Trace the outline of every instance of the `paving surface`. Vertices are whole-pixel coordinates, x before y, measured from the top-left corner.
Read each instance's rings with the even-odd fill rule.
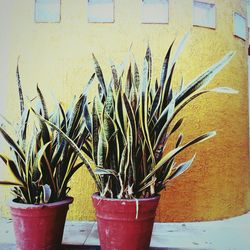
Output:
[[[151,250],[163,249],[172,250],[203,250],[207,249],[224,250],[250,250],[250,212],[244,215],[220,221],[204,222],[176,223],[155,223],[154,226],[151,242]],[[62,250],[75,250],[79,249],[94,250],[100,250],[96,222],[67,221],[65,226]],[[15,240],[12,226],[12,222],[13,221],[1,218],[0,221],[0,250],[16,250],[15,244]]]

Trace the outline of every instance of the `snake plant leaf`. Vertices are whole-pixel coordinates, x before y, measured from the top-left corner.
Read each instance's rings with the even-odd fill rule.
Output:
[[[164,147],[162,147],[162,144],[165,144],[167,138],[166,137],[168,127],[170,123],[170,121],[172,121],[174,114],[175,101],[174,97],[167,107],[167,112],[163,118],[165,119],[163,123],[162,122],[159,128],[160,130],[156,130],[157,132],[156,141],[154,146],[154,150],[158,151],[158,154],[159,152],[161,157],[162,153],[163,149],[164,151]],[[159,119],[160,120],[161,116]],[[158,127],[156,128],[158,129]]]
[[[213,65],[212,66],[190,82],[182,92],[177,96],[176,101],[176,106],[197,90],[201,89],[207,86],[209,83],[218,72],[231,60],[235,53],[236,52],[230,52],[223,57],[223,58]]]
[[[208,139],[216,135],[216,132],[214,131],[210,132],[209,132],[195,138],[190,141],[182,146],[180,146],[170,151],[165,155],[162,158],[156,165],[152,171],[142,180],[140,184],[142,185],[143,184],[155,174],[167,161],[169,161],[179,153],[188,147],[195,144],[199,143]]]
[[[26,136],[27,132],[27,128],[29,117],[30,112],[29,109],[24,108],[21,120],[21,134],[22,140],[24,143],[25,145],[25,142],[27,135]],[[24,147],[26,146],[24,145],[23,145]]]
[[[131,178],[132,176],[131,171],[132,159],[131,154],[132,156],[132,142],[133,144],[132,140],[134,139],[132,139],[130,127],[127,127],[126,133],[127,143],[127,159],[128,157],[127,162],[128,164],[125,165],[124,174],[123,172],[124,176],[124,182],[126,182],[126,179],[130,185],[130,183],[132,178]]]
[[[107,96],[104,107],[104,112],[108,114],[111,118],[113,113],[114,107],[113,92],[112,88],[111,87],[110,85],[108,88]]]
[[[47,184],[46,184],[42,186],[43,190],[43,201],[44,203],[48,203],[51,196],[51,192],[52,194],[50,186]]]
[[[183,118],[180,118],[175,124],[170,133],[170,135],[174,133],[182,124],[183,122]]]
[[[19,98],[20,108],[21,116],[22,116],[24,109],[24,102],[23,93],[22,89],[20,76],[19,71],[19,66],[17,62],[16,75],[18,88]]]
[[[60,194],[57,196],[61,197],[64,192],[64,191],[66,188],[67,184],[70,180],[76,171],[83,166],[83,164],[85,163],[81,162],[77,164],[69,171],[69,173],[65,175],[63,180],[62,183],[61,187],[58,193]]]
[[[6,185],[10,186],[8,185],[15,186],[22,186],[22,184],[17,182],[5,181],[0,181],[0,185]]]
[[[58,106],[53,113],[53,115],[52,113],[49,117],[49,120],[56,125],[61,127],[65,125],[61,125],[61,124],[63,121],[62,122],[63,115],[61,115],[60,106],[59,108],[59,104],[58,102]],[[39,113],[42,115],[42,112]]]
[[[51,158],[51,165],[53,166],[57,166],[60,160],[63,155],[63,153],[65,146],[66,142],[63,140],[62,140],[58,148],[58,145],[56,149],[55,149]]]
[[[121,157],[120,163],[119,174],[122,176],[124,176],[125,169],[126,169],[129,163],[128,148],[128,147],[129,146],[125,145],[122,152]]]
[[[120,159],[118,158],[120,153],[119,144],[117,144],[117,135],[118,131],[116,130],[114,134],[111,137],[109,143],[108,161],[108,163],[110,167],[110,169],[112,169],[118,172],[119,172],[119,161]],[[117,151],[116,152],[116,153],[113,152]]]
[[[163,87],[162,94],[161,106],[160,113],[161,111],[161,110],[167,106],[170,102],[172,98],[171,93],[172,93],[171,86],[173,73],[175,68],[175,63],[171,69],[170,74],[171,75],[169,75],[166,83]]]
[[[14,142],[14,141],[4,129],[0,127],[0,131],[2,135],[6,141],[11,147],[14,151],[15,150],[20,157],[24,164],[25,162],[25,156],[22,150],[16,142]]]
[[[172,99],[171,103],[165,107],[163,111],[161,113],[159,117],[154,125],[153,130],[158,132],[160,128],[160,132],[166,123],[171,114],[173,114],[173,110],[175,106],[175,101],[176,100]],[[164,129],[165,131],[165,128]]]
[[[148,77],[147,75],[148,83],[148,87],[150,86],[152,75],[152,55],[151,50],[149,46],[150,45],[148,45],[145,56],[146,61],[147,59],[148,67]]]
[[[164,61],[162,67],[160,81],[160,86],[162,86],[162,89],[165,84],[166,79],[168,70],[169,62],[169,60],[171,52],[174,42],[175,41],[173,41],[170,46],[165,56]]]
[[[97,151],[97,166],[102,168],[106,166],[105,165],[109,149],[109,146],[108,141],[105,134],[104,128],[101,128],[101,134],[100,132],[99,137]]]
[[[202,95],[206,93],[213,92],[221,93],[236,94],[239,92],[231,88],[225,87],[220,87],[209,90],[203,90],[192,95],[185,99],[185,101],[183,102],[177,107],[172,115],[165,124],[160,133],[160,134],[165,130],[176,115],[189,103],[193,100]],[[177,100],[176,101],[177,103]]]
[[[154,88],[154,92],[156,93],[159,87],[158,79],[156,77]]]
[[[9,166],[9,168],[14,176],[15,176],[16,179],[25,186],[25,183],[22,177],[21,178],[20,169],[19,171],[18,167],[13,160],[9,159],[8,157],[1,154],[0,153],[0,157],[3,161],[8,168]]]
[[[103,75],[103,73],[99,64],[95,56],[94,55],[93,53],[92,55],[94,63],[95,71],[97,77],[101,88],[105,98],[106,98],[107,94],[106,86],[105,83]]]
[[[124,110],[121,91],[121,88],[120,88],[116,97],[115,103],[115,107],[116,119],[118,126],[123,138],[122,140],[124,141],[126,140],[125,131],[125,125],[124,114]]]
[[[117,71],[115,65],[112,63],[111,67],[114,84],[114,89],[116,94],[117,93],[119,89],[120,85],[119,83]]]
[[[228,87],[217,87],[215,88],[209,90],[209,91],[218,93],[233,94],[237,94],[240,92],[232,88]]]
[[[161,140],[161,139],[164,135],[165,132],[166,134],[166,129],[167,129],[169,125],[177,114],[189,103],[193,100],[200,96],[201,95],[211,92],[210,90],[204,90],[202,91],[196,93],[196,94],[189,96],[191,97],[186,98],[186,100],[177,107],[174,111],[168,118],[168,119],[162,127],[160,132],[159,133],[157,140],[155,145],[158,145]]]
[[[139,89],[140,85],[140,76],[137,64],[136,63],[135,61],[134,66],[134,80],[136,88]]]
[[[183,135],[181,132],[178,136],[178,139],[177,137],[175,148],[179,147],[183,139]]]
[[[93,82],[95,77],[95,73],[93,73],[88,82],[84,88],[82,94],[83,100],[83,104],[85,104],[87,97],[87,96],[89,92],[89,90]]]
[[[134,113],[130,103],[129,102],[127,97],[126,94],[123,94],[123,99],[125,106],[124,104],[126,111],[129,123],[130,131],[131,131],[132,145],[132,152],[134,152],[137,145],[137,132],[136,121]]]
[[[71,119],[73,111],[77,101],[78,101],[78,100],[74,94],[74,97],[72,99],[72,101],[71,101],[69,106],[66,112],[66,117],[68,121]]]
[[[131,104],[132,110],[133,108],[134,113],[136,113],[138,103],[137,90],[134,82],[133,81],[132,87],[130,93],[129,99]]]
[[[185,171],[190,167],[193,162],[194,159],[196,155],[194,155],[190,160],[180,164],[181,165],[177,166],[176,170],[172,173],[171,174],[169,177],[167,175],[166,179],[170,180],[175,178],[182,174]]]
[[[113,120],[109,115],[109,114],[104,111],[103,116],[103,122],[102,124],[103,132],[107,141],[108,143],[116,131],[115,124]]]
[[[140,100],[139,115],[140,123],[145,140],[149,149],[150,155],[152,159],[153,164],[153,166],[155,162],[154,155],[151,142],[150,139],[147,123],[148,119],[148,100],[147,96],[148,92],[148,73],[149,69],[148,66],[148,62],[145,58],[144,60],[143,73],[141,83],[141,91]]]
[[[179,43],[177,47],[176,51],[173,57],[173,61],[172,59],[171,64],[169,68],[171,70],[171,69],[176,62],[182,52],[185,47],[190,35],[190,32],[187,32],[183,37]],[[170,71],[168,71],[168,75],[169,75]]]
[[[182,76],[180,84],[180,87],[179,92],[182,92],[184,89],[185,88],[183,76]]]
[[[60,102],[58,105],[63,118],[62,125],[61,127],[64,132],[68,131],[67,130],[67,124],[68,126],[67,121],[67,120],[65,112]]]
[[[162,168],[159,171],[158,170],[156,175],[159,180],[163,180],[162,183],[163,184],[162,188],[164,188],[167,181],[167,179],[172,172],[176,165],[176,162],[175,162],[173,157],[170,161],[166,162]]]
[[[130,92],[132,87],[133,81],[131,69],[131,65],[130,63],[129,68],[127,73],[127,77],[125,87],[125,93],[128,98],[130,96]]]
[[[45,100],[43,95],[37,83],[37,92],[41,103],[42,109],[45,119],[49,120],[47,119],[49,119],[48,112]]]
[[[68,129],[66,134],[70,137],[74,134],[76,126],[75,125],[79,120],[80,114],[81,116],[81,111],[83,103],[83,101],[84,97],[82,96],[80,96],[80,97],[75,104],[73,108],[73,112],[71,114],[69,122]]]
[[[94,172],[96,173],[94,174],[101,175],[111,175],[116,176],[118,175],[115,170],[110,169],[106,169],[97,167]]]
[[[149,122],[150,124],[152,120],[158,110],[158,109],[160,105],[161,96],[162,90],[161,86],[159,87],[158,88],[154,97],[151,108],[149,118],[150,118]]]
[[[46,149],[51,142],[49,142],[47,143],[40,148],[38,152],[37,152],[32,171],[32,177],[31,177],[33,182],[38,182],[36,181],[41,180],[42,176],[41,161],[41,160],[45,153]]]
[[[97,111],[96,104],[96,98],[94,98],[92,110],[92,135],[93,153],[93,157],[96,164],[97,164],[98,145],[99,135],[99,131],[100,123]]]
[[[168,119],[164,126],[162,128],[158,137],[159,138],[160,138],[166,129],[178,113],[189,103],[193,100],[202,95],[206,93],[208,93],[212,91],[210,90],[203,90],[201,91],[196,93],[190,96],[187,97],[189,98],[186,98],[184,102],[183,102],[178,106],[177,106],[172,114]],[[177,101],[175,98],[175,106]]]
[[[87,152],[88,151],[91,151],[91,148],[88,142],[88,137],[89,139],[90,134],[87,128],[85,126],[83,127],[82,127],[80,131],[78,136],[75,137],[74,141],[75,141],[77,146],[82,149],[86,147]]]
[[[181,103],[175,110],[173,114],[165,125],[165,127],[169,127],[168,126],[175,116],[189,103],[193,100],[202,95],[211,92],[221,93],[232,94],[236,94],[239,92],[231,88],[225,87],[220,87],[209,90],[203,90],[192,95],[187,97],[184,102]]]
[[[83,114],[85,119],[86,125],[87,130],[88,128],[89,133],[92,133],[92,122],[91,117],[88,110],[88,105],[85,103],[83,107]]]
[[[98,97],[97,95],[95,105],[96,105],[96,109],[99,121],[101,121],[104,108],[104,104],[102,102],[99,95]]]
[[[141,192],[146,189],[152,185],[156,185],[155,184],[156,179],[154,178],[151,179],[153,180],[148,181],[145,185],[138,190],[138,192]]]
[[[35,132],[33,137],[32,135],[31,138],[28,142],[26,147],[25,158],[25,165],[28,166],[33,166],[34,160],[35,160],[35,156],[37,153],[39,149],[41,140],[41,132],[37,133],[35,137]],[[24,168],[23,175],[24,177],[26,172]]]
[[[54,173],[53,169],[54,171],[53,166],[52,168],[50,161],[49,163],[47,156],[46,158],[46,153],[44,156],[45,160],[46,172],[48,174],[44,175],[46,176],[46,179],[48,179],[49,185],[50,183],[53,188],[53,192],[56,196],[56,191],[57,189],[55,179],[53,177],[53,171]],[[41,170],[42,171],[40,172],[45,171],[45,166],[44,169],[43,168],[42,170],[40,165],[39,167]]]
[[[69,143],[74,150],[74,151],[84,163],[91,176],[94,180],[95,181],[98,188],[100,188],[100,187],[99,183],[98,183],[92,168],[91,166],[92,164],[91,158],[90,160],[89,157],[77,147],[77,145],[59,128],[49,121],[45,119],[41,116],[38,114],[32,109],[32,110],[35,114],[42,122],[46,123],[59,133],[59,135]]]

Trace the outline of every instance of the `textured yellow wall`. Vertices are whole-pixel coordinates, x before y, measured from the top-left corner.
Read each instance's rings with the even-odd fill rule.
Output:
[[[35,86],[37,82],[52,106],[53,102],[50,93],[54,93],[56,97],[67,104],[74,94],[80,92],[92,73],[91,53],[94,52],[103,68],[107,80],[110,79],[109,59],[113,59],[117,63],[121,63],[126,56],[131,43],[133,42],[132,50],[138,63],[141,64],[146,47],[149,41],[153,54],[154,70],[158,76],[166,50],[175,37],[178,41],[186,31],[191,31],[191,37],[177,65],[175,82],[179,81],[182,73],[186,83],[221,57],[230,50],[235,50],[237,53],[229,65],[213,79],[211,86],[230,86],[239,90],[240,94],[232,96],[215,94],[210,94],[196,101],[187,108],[183,114],[185,118],[183,128],[186,140],[201,133],[211,130],[217,130],[218,135],[209,141],[194,147],[183,155],[183,159],[187,159],[196,151],[197,157],[191,169],[171,183],[167,191],[163,192],[157,215],[157,221],[180,221],[209,220],[228,217],[242,214],[250,209],[250,194],[248,150],[247,71],[247,42],[233,36],[233,11],[237,11],[246,17],[246,2],[239,0],[216,0],[216,30],[192,26],[192,0],[169,0],[169,24],[161,25],[140,23],[140,0],[115,0],[115,24],[93,24],[87,22],[87,1],[79,0],[62,0],[61,23],[57,24],[34,24],[34,1],[0,0],[0,6],[5,22],[0,22],[0,28],[5,31],[0,41],[1,47],[5,46],[6,56],[1,59],[5,66],[1,70],[5,77],[1,83],[8,87],[5,112],[13,121],[17,115],[18,99],[15,81],[15,70],[17,58],[20,54],[20,68],[24,91],[28,97],[35,97]],[[90,196],[95,189],[92,181],[83,169],[75,177],[71,184],[72,190],[71,195],[75,196],[75,201],[70,210],[68,219],[94,220],[94,216]],[[5,203],[9,197],[8,189],[0,187],[0,208],[3,216],[9,216]],[[0,174],[6,174],[1,166]]]

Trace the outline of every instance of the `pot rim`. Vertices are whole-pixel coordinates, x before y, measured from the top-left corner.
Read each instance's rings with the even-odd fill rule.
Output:
[[[33,208],[31,209],[37,208],[37,209],[46,207],[51,208],[60,206],[67,205],[72,203],[74,199],[73,197],[69,196],[70,197],[65,197],[67,198],[63,200],[50,203],[42,204],[37,204],[39,205],[33,204],[27,204],[15,202],[14,199],[9,202],[9,206],[12,208],[17,208],[22,209]]]
[[[132,203],[137,201],[141,202],[145,202],[149,201],[156,200],[160,199],[160,194],[158,194],[155,196],[147,198],[141,198],[125,199],[111,198],[101,197],[99,194],[99,192],[96,192],[92,194],[92,198],[98,200],[102,201],[101,200],[117,202],[125,202]]]

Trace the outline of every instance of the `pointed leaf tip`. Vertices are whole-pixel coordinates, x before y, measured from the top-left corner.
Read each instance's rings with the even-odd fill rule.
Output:
[[[231,94],[238,94],[239,92],[239,91],[229,87],[219,87],[211,89],[212,92],[220,93]]]

